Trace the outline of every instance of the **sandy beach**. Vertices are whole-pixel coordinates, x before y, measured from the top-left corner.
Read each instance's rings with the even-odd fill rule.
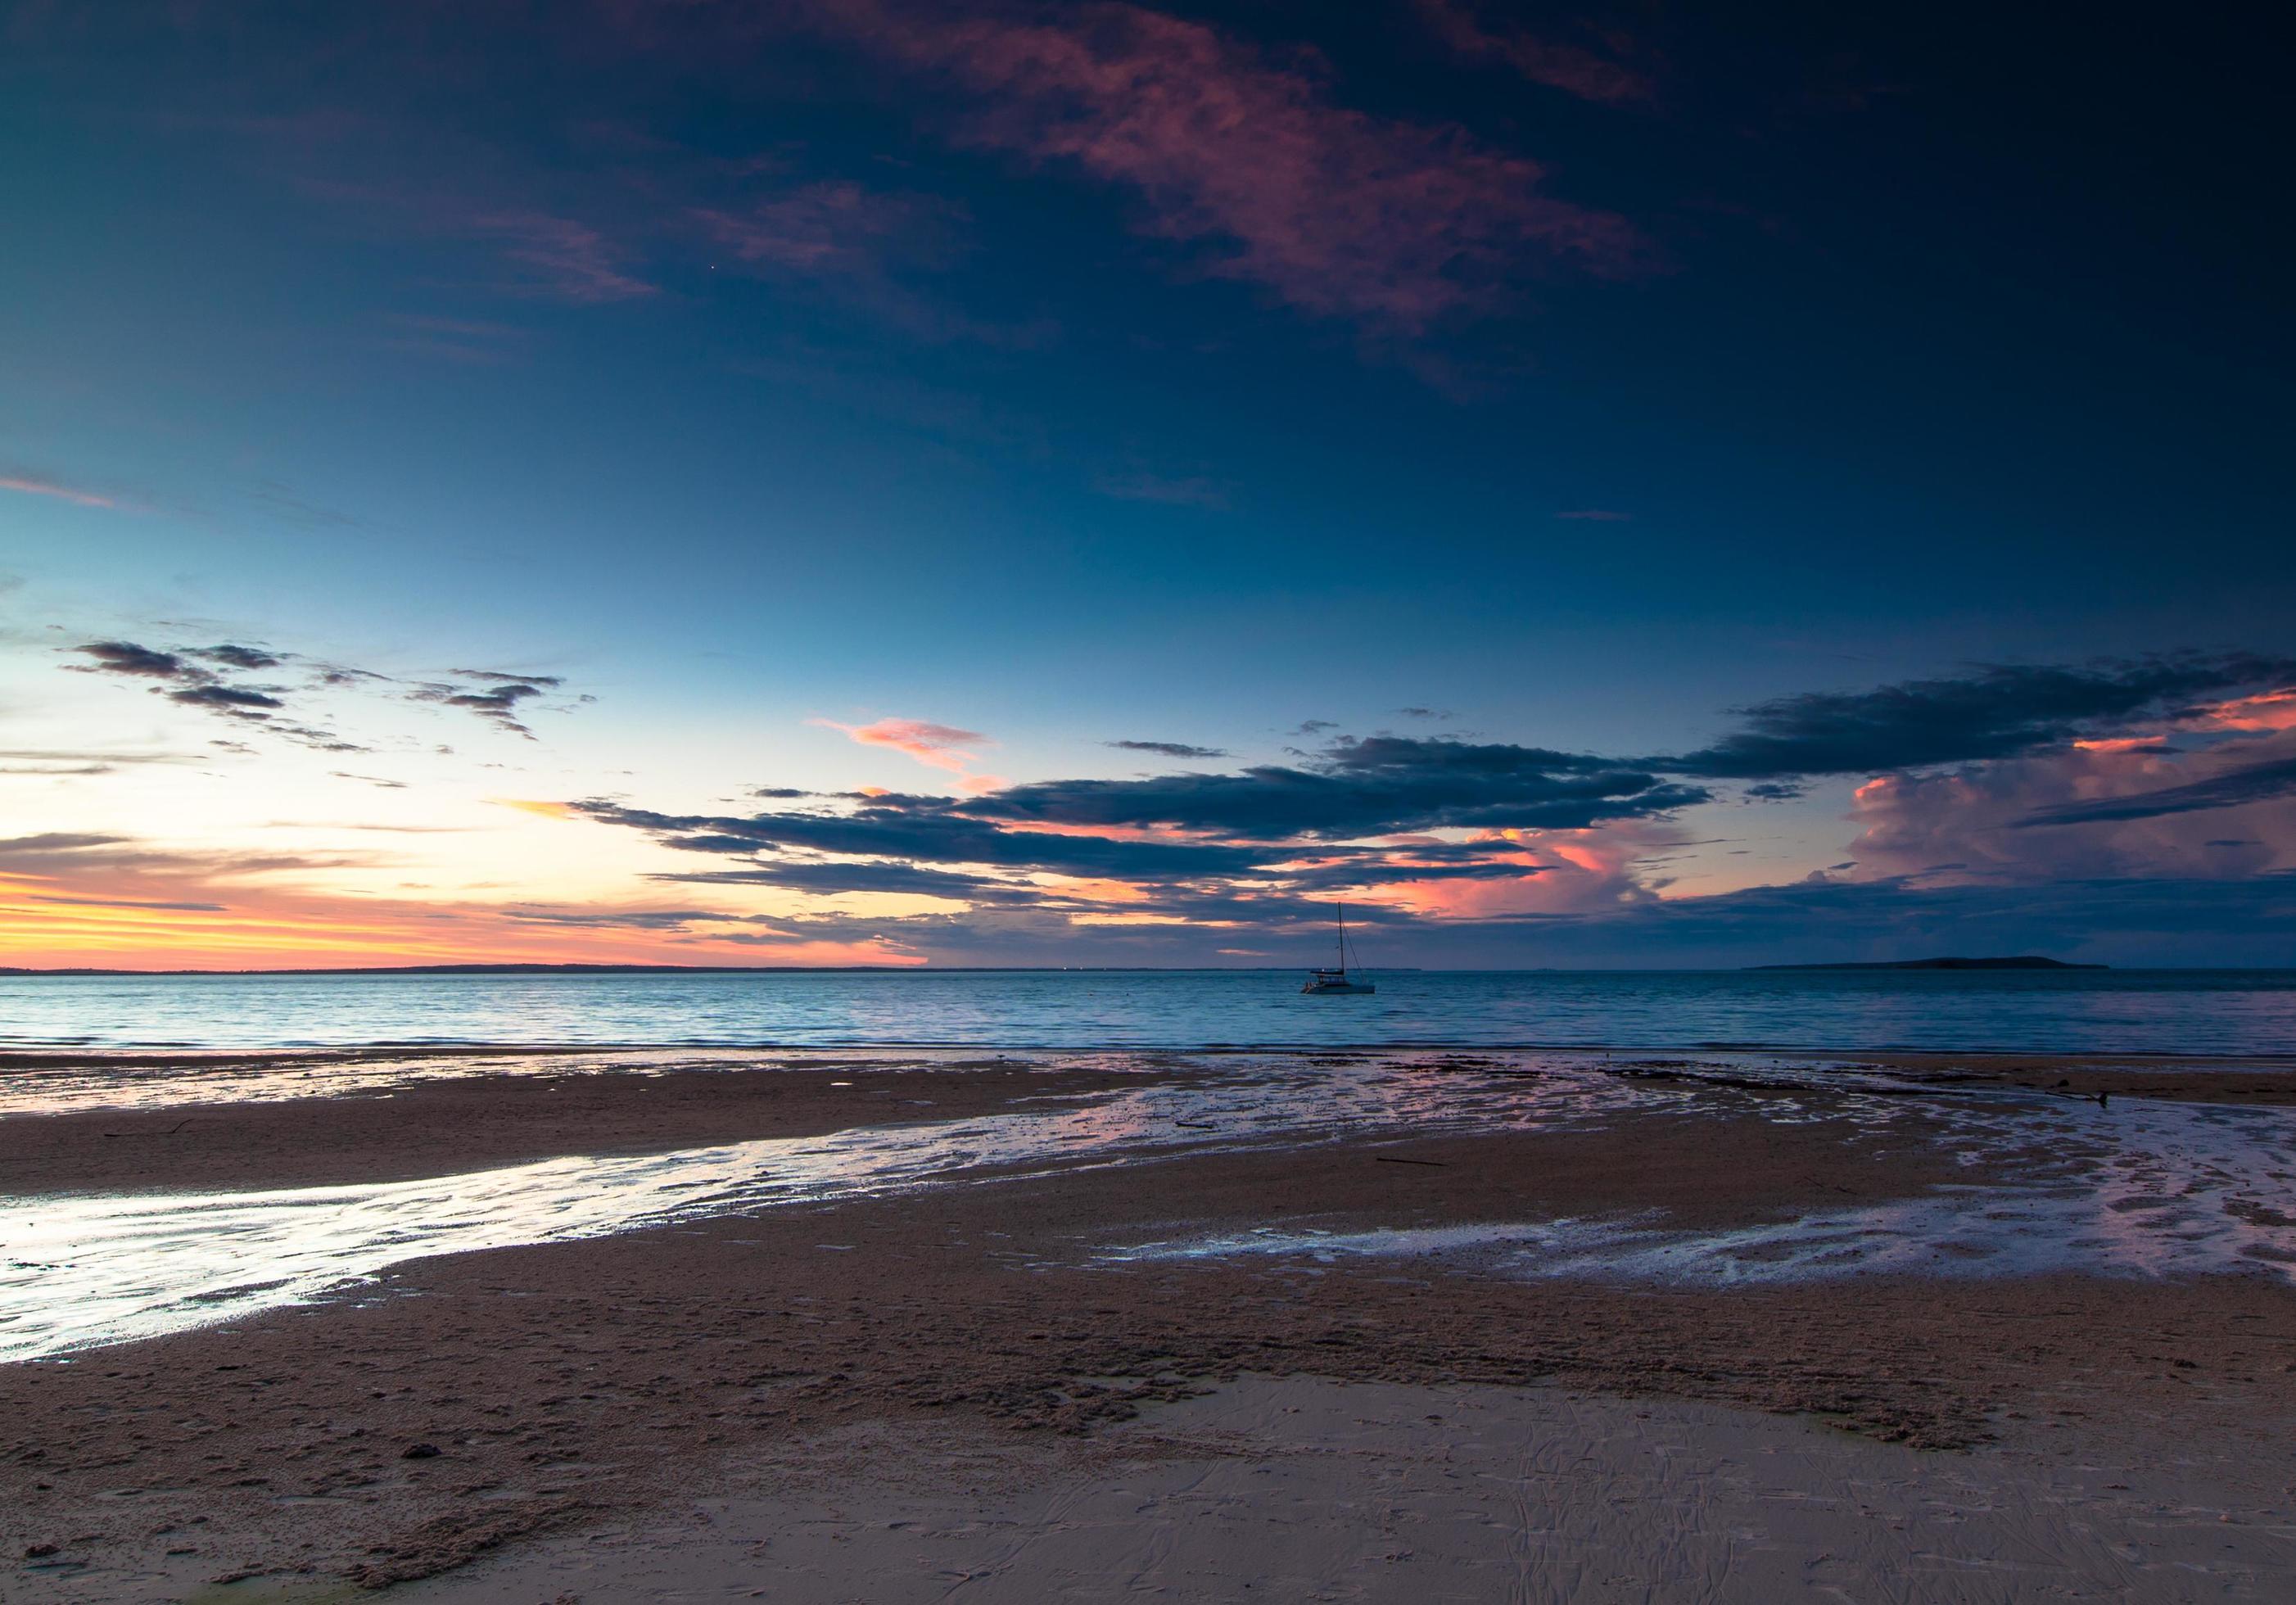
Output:
[[[964,1153],[869,1187],[716,1202],[584,1234],[426,1256],[419,1233],[376,1274],[224,1322],[0,1367],[0,1525],[10,1600],[303,1598],[388,1586],[415,1598],[1090,1598],[1152,1586],[1177,1597],[1376,1598],[2156,1597],[2283,1597],[2295,1583],[2296,1318],[2267,1175],[2192,1144],[2216,1132],[2279,1153],[2281,1115],[2226,1103],[2280,1099],[2279,1067],[2041,1060],[1827,1063],[1737,1056],[842,1056],[658,1072],[625,1060],[516,1073],[451,1062],[356,1093],[265,1096],[0,1120],[12,1195],[56,1213],[97,1200],[261,1200],[269,1189],[469,1179],[566,1155],[714,1152]],[[2111,1196],[2085,1238],[2021,1192],[2046,1168],[2049,1208]],[[1328,1124],[1283,1124],[1285,1089],[1352,1112]],[[2095,1259],[2034,1259],[2027,1238],[2054,1230]],[[2230,1249],[2203,1230],[2220,1217],[2249,1233]],[[1041,1148],[995,1146],[1019,1122]]]

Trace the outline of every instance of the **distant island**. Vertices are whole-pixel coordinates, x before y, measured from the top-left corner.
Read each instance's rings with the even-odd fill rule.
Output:
[[[1949,956],[1890,962],[1852,962],[1760,965],[1746,967],[1751,970],[1772,971],[1897,970],[2102,970],[2111,967],[2099,963],[2074,963],[2038,955],[1969,957]]]

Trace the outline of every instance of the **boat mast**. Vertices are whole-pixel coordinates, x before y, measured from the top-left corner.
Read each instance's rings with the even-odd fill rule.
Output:
[[[1339,941],[1339,969],[1343,978],[1347,966],[1344,922],[1344,902],[1339,902],[1336,905],[1338,913]]]

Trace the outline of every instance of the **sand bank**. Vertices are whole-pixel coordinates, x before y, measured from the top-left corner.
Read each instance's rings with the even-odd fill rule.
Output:
[[[932,1059],[807,1057],[763,1068],[660,1069],[659,1060],[515,1056],[521,1074],[477,1070],[462,1056],[436,1055],[421,1061],[425,1077],[333,1095],[283,1095],[124,1108],[93,1108],[0,1120],[0,1193],[315,1186],[444,1175],[570,1154],[624,1154],[812,1134],[898,1120],[960,1119],[1052,1099],[1091,1097],[1138,1084],[1151,1069],[1127,1062],[1015,1061],[970,1054]],[[269,1076],[304,1060],[267,1059],[241,1073]]]

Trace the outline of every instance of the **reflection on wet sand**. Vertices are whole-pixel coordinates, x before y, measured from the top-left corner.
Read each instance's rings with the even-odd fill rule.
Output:
[[[1496,1117],[1524,1090],[1503,1082],[1478,1088],[1377,1060],[1335,1066],[1278,1060],[1180,1085],[1155,1085],[1057,1110],[920,1125],[860,1126],[819,1137],[767,1140],[633,1157],[570,1157],[428,1180],[271,1191],[38,1197],[0,1200],[0,1360],[19,1359],[191,1327],[312,1298],[418,1256],[579,1238],[684,1218],[850,1197],[964,1178],[987,1180],[1091,1162],[1264,1141],[1305,1142],[1357,1131],[1448,1126]],[[1554,1101],[1558,1117],[1580,1111],[1568,1101]]]
[[[1379,1231],[1275,1229],[1113,1246],[1117,1257],[1268,1255],[1426,1257],[1496,1275],[1742,1281],[1882,1272],[1998,1275],[2065,1269],[2156,1276],[2245,1269],[2285,1275],[2296,1262],[2296,1223],[2284,1213],[2296,1153],[2288,1111],[2130,1100],[2112,1107],[2020,1092],[1938,1093],[1885,1072],[1821,1060],[1751,1066],[1742,1058],[1609,1064],[1595,1055],[1426,1053],[1153,1057],[1152,1069],[1188,1071],[1081,1101],[1049,1096],[1028,1112],[629,1156],[561,1158],[430,1180],[275,1191],[0,1199],[0,1358],[20,1359],[173,1331],[347,1290],[416,1256],[589,1237],[682,1219],[1250,1146],[1603,1126],[1654,1113],[1789,1124],[1828,1121],[1943,1150],[1971,1179],[1885,1203],[1697,1231],[1652,1214]],[[373,1077],[409,1073],[405,1060],[263,1071]],[[603,1072],[632,1068],[620,1055],[585,1055],[577,1065]]]
[[[2296,1125],[2286,1110],[2132,1101],[2109,1113],[2065,1100],[1992,1093],[1942,1107],[1955,1155],[1986,1180],[1934,1187],[1914,1198],[1718,1229],[1684,1230],[1656,1211],[1542,1221],[1360,1231],[1265,1228],[1242,1233],[1122,1245],[1105,1253],[1108,1260],[1291,1256],[1328,1262],[1342,1257],[1429,1258],[1512,1278],[1597,1277],[1691,1283],[1755,1282],[1857,1274],[2020,1276],[2068,1272],[2161,1277],[2246,1272],[2296,1281]],[[1791,1098],[1764,1102],[1760,1118],[1794,1121],[1815,1118],[1810,1105]],[[1879,1101],[1869,1118],[1903,1106]]]

